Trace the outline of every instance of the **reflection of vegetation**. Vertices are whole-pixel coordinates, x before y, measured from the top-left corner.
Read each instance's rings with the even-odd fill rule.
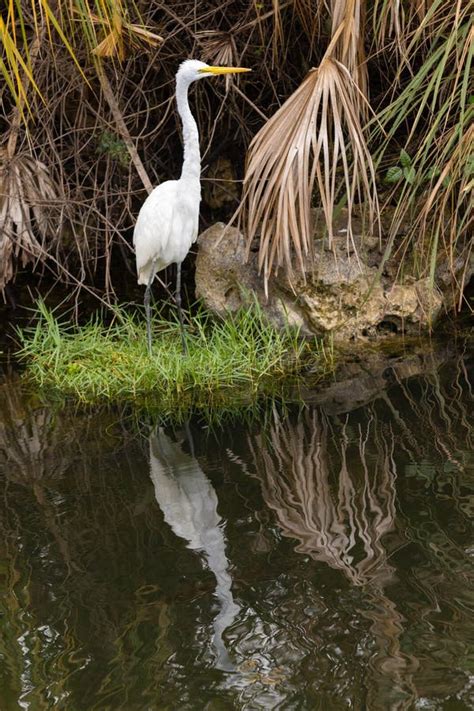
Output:
[[[369,698],[378,693],[388,703],[390,698],[398,698],[398,709],[408,709],[415,696],[412,677],[417,662],[402,651],[400,640],[403,630],[403,617],[383,590],[393,578],[394,569],[388,562],[388,555],[381,539],[395,527],[395,485],[397,473],[394,456],[395,440],[390,424],[386,424],[372,413],[363,422],[351,423],[346,420],[333,423],[323,414],[314,409],[301,415],[295,424],[277,418],[267,437],[257,437],[251,444],[254,458],[254,468],[262,482],[263,499],[275,512],[283,534],[299,540],[296,550],[343,572],[353,585],[365,587],[366,609],[363,614],[371,621],[375,647],[371,655],[371,664],[382,687],[375,692],[373,682],[369,683]]]
[[[377,577],[389,574],[386,561],[386,553],[379,540],[393,527],[395,515],[395,471],[393,457],[394,442],[392,433],[375,420],[369,421],[366,429],[351,432],[344,423],[337,431],[337,440],[341,443],[335,451],[334,442],[336,435],[326,417],[314,410],[299,419],[295,426],[277,418],[268,438],[258,438],[253,445],[256,469],[261,477],[265,501],[276,513],[284,534],[300,540],[297,550],[343,571],[354,584],[361,585]],[[367,462],[367,444],[369,440],[378,450],[378,455],[373,462]]]
[[[342,412],[335,421],[315,408],[299,418],[296,424],[275,414],[273,425],[251,443],[256,468],[259,473],[266,502],[275,511],[284,533],[300,541],[297,549],[342,570],[353,584],[360,585],[374,579],[386,563],[385,552],[380,542],[383,535],[393,528],[395,517],[396,450],[402,449],[409,458],[404,469],[408,476],[420,476],[429,486],[441,472],[433,459],[433,449],[442,459],[444,481],[450,481],[453,491],[459,492],[458,478],[463,472],[468,450],[474,449],[474,427],[470,424],[468,407],[460,396],[469,391],[470,386],[462,359],[457,359],[449,391],[435,369],[423,378],[400,381],[395,402],[390,392],[383,391],[367,408],[363,422],[357,420],[357,415],[344,419]]]
[[[140,547],[142,559],[152,559],[157,526],[156,504],[150,490],[143,492],[141,480],[131,477],[127,456],[120,457],[125,432],[104,413],[52,417],[44,408],[21,402],[14,387],[3,389],[0,434],[0,487],[2,491],[0,523],[0,561],[2,596],[1,611],[8,621],[0,638],[0,656],[7,661],[0,672],[3,708],[16,708],[18,698],[38,709],[51,709],[51,698],[55,699],[54,709],[83,709],[89,711],[95,707],[96,695],[118,700],[114,708],[133,709],[122,686],[127,676],[132,676],[128,693],[132,691],[144,629],[156,627],[158,620],[164,637],[157,656],[166,655],[167,603],[161,590],[147,577],[146,567],[136,575],[136,545]],[[146,529],[137,530],[137,538],[129,535],[137,520],[146,521]],[[113,452],[117,464],[113,470],[108,461]],[[112,661],[110,677],[104,671]],[[11,698],[11,704],[3,706],[6,698]]]
[[[22,356],[28,363],[28,374],[37,383],[84,402],[131,400],[148,396],[164,415],[178,414],[189,409],[238,409],[256,401],[261,394],[276,395],[290,376],[299,374],[306,363],[318,355],[322,370],[329,368],[326,351],[322,350],[316,340],[300,342],[297,331],[290,328],[283,332],[276,331],[265,319],[258,306],[240,312],[224,321],[214,321],[202,310],[194,316],[188,330],[187,339],[189,354],[183,359],[179,323],[166,320],[159,314],[154,318],[153,327],[155,331],[152,356],[148,355],[144,330],[134,317],[122,310],[115,310],[116,320],[108,329],[96,321],[76,330],[61,325],[46,307],[40,306],[41,317],[35,328],[23,334]]]
[[[423,554],[447,576],[472,574],[472,563],[441,521],[437,521],[431,512],[420,523],[411,521],[404,509],[398,524],[395,501],[397,480],[403,473],[420,479],[420,494],[425,500],[418,508],[418,516],[427,508],[426,487],[436,498],[449,487],[449,497],[460,510],[459,530],[464,530],[465,499],[472,500],[472,480],[468,496],[463,493],[462,477],[466,459],[465,448],[473,446],[474,427],[469,424],[467,402],[471,390],[463,362],[460,358],[445,383],[436,370],[424,377],[402,383],[365,408],[350,415],[332,418],[315,409],[302,413],[295,422],[275,416],[273,425],[263,433],[250,439],[254,471],[261,482],[264,501],[274,511],[283,534],[299,541],[296,550],[343,572],[353,585],[363,586],[365,602],[363,613],[372,623],[371,630],[375,643],[369,663],[376,675],[367,680],[371,708],[410,709],[428,664],[422,645],[415,644],[405,625],[406,618],[387,590],[395,583],[396,560],[388,558],[415,541],[423,546]],[[446,655],[446,689],[455,688],[463,679],[448,662],[452,648]],[[434,580],[425,585],[414,570],[423,592],[432,597]],[[465,644],[459,647],[459,663],[465,668],[468,649]],[[434,633],[417,620],[421,635],[426,639]],[[462,576],[456,584],[463,597],[465,582]],[[442,605],[448,591],[438,587]],[[405,467],[400,466],[400,459],[409,460]]]
[[[206,480],[212,526],[225,522],[227,566],[242,612],[226,633],[226,646],[241,671],[221,678],[208,642],[219,607],[212,603],[216,577],[167,525],[157,505],[146,444],[149,432],[142,432],[143,443],[113,413],[67,410],[56,416],[33,399],[26,402],[12,384],[0,387],[0,684],[3,711],[25,706],[62,711],[141,711],[146,708],[196,708],[195,700],[216,706],[268,707],[276,698],[282,707],[345,708],[348,698],[356,708],[411,710],[422,696],[428,704],[471,708],[468,676],[472,670],[472,512],[473,490],[471,448],[474,433],[469,410],[472,391],[462,359],[421,377],[406,379],[350,414],[329,415],[313,408],[286,418],[274,416],[264,434],[241,432],[235,425],[225,429],[217,441],[193,428],[196,455],[181,458],[182,467],[197,466]],[[236,464],[241,460],[254,475],[250,478]],[[262,489],[265,506],[256,516],[255,507],[263,505],[257,490]],[[224,453],[229,447],[235,454],[230,463]],[[297,541],[296,554],[288,536]]]

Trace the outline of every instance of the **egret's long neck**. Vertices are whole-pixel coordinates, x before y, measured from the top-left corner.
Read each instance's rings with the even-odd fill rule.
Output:
[[[177,109],[182,121],[183,129],[184,158],[183,163],[181,177],[194,178],[200,178],[200,159],[199,136],[196,122],[189,108],[188,95],[189,83],[178,75],[176,86],[176,91]]]

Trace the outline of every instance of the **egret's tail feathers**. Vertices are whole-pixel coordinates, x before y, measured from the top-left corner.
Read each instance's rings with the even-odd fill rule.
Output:
[[[149,261],[142,267],[138,269],[138,285],[147,285],[150,281],[150,277],[152,281],[156,273],[156,266],[154,262]]]
[[[148,285],[149,279],[149,274],[146,273],[145,270],[141,270],[138,274],[138,280],[137,280],[139,285]]]

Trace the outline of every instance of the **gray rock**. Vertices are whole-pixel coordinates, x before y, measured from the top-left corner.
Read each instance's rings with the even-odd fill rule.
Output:
[[[229,312],[234,312],[256,298],[272,323],[279,327],[289,324],[298,325],[304,335],[319,335],[332,334],[335,341],[344,342],[348,340],[392,336],[396,334],[417,335],[430,329],[450,303],[451,283],[443,272],[444,281],[432,289],[428,278],[418,279],[406,278],[404,284],[396,283],[397,265],[388,263],[379,276],[382,253],[378,237],[364,235],[363,230],[353,223],[354,239],[349,244],[345,228],[335,229],[335,238],[330,246],[324,238],[315,239],[314,267],[303,276],[295,274],[291,280],[282,272],[269,278],[268,295],[264,293],[262,276],[258,274],[257,247],[250,251],[248,261],[244,236],[235,228],[217,222],[198,237],[199,248],[196,265],[196,291],[210,310],[222,316]],[[341,224],[346,220],[342,213]]]

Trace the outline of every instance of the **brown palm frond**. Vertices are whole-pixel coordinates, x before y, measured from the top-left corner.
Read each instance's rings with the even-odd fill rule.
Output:
[[[117,57],[121,61],[125,60],[126,52],[126,47],[133,49],[140,49],[143,45],[152,47],[156,46],[163,41],[162,37],[152,32],[147,28],[137,24],[129,23],[119,10],[114,12],[110,18],[103,19],[90,12],[90,19],[93,25],[101,25],[106,29],[107,33],[103,40],[91,51],[93,55],[103,58]]]
[[[59,187],[51,176],[45,164],[26,153],[9,158],[6,151],[2,150],[0,158],[0,262],[2,266],[0,272],[0,291],[15,274],[15,264],[18,260],[24,266],[29,263],[47,256],[43,245],[46,240],[53,241],[57,237],[60,225],[56,221],[60,213],[59,209],[52,214],[51,206],[61,204]]]
[[[284,51],[285,40],[284,29],[282,18],[282,10],[280,0],[272,0],[273,14],[272,19],[273,19],[272,42],[272,66],[274,67],[281,59],[282,52]]]
[[[336,171],[342,164],[343,186],[347,197],[348,217],[348,239],[352,240],[351,214],[356,199],[364,200],[368,206],[369,222],[373,222],[378,204],[375,186],[375,174],[371,156],[366,144],[360,119],[363,96],[343,64],[327,55],[317,69],[311,70],[301,85],[256,135],[249,148],[243,198],[244,219],[249,249],[256,234],[260,231],[259,268],[263,271],[266,284],[272,270],[285,269],[291,278],[295,260],[300,271],[304,274],[306,261],[312,256],[312,235],[310,215],[314,185],[316,180],[330,240],[332,236],[333,213],[340,193]]]
[[[237,56],[235,41],[232,34],[216,31],[205,31],[197,33],[196,37],[200,41],[201,47],[201,55],[204,61],[218,65],[230,65],[236,60]]]
[[[203,60],[211,64],[227,66],[234,66],[239,63],[237,50],[235,40],[231,33],[225,33],[217,31],[210,31],[197,33],[197,38],[201,43],[201,55]],[[225,81],[226,93],[235,77],[231,75],[227,75]]]
[[[398,0],[375,0],[371,10],[372,14],[373,40],[377,50],[389,50],[397,55],[398,75],[402,68],[406,66],[411,69],[412,60],[415,55],[413,48],[413,41],[418,44],[431,36],[441,36],[444,31],[448,31],[455,11],[455,3],[449,4],[445,3],[441,0],[417,0],[413,2],[403,3]]]
[[[364,96],[368,97],[368,86],[366,62],[364,43],[365,19],[365,4],[359,0],[332,0],[331,6],[332,36],[334,43],[334,49],[333,56],[346,67],[357,86]],[[367,105],[362,103],[359,107],[365,118]]]
[[[124,29],[122,19],[117,13],[112,19],[110,30],[102,41],[91,51],[93,55],[103,58],[117,57],[122,62],[125,58]],[[95,19],[93,16],[91,19]]]
[[[288,40],[293,38],[293,33],[288,33],[289,22],[285,17],[285,10],[289,16],[291,12],[298,19],[302,29],[309,41],[312,50],[316,37],[321,25],[321,15],[326,8],[325,3],[320,0],[294,0],[288,1],[272,0],[272,13],[262,13],[260,19],[271,17],[272,23],[271,33],[272,63],[272,69],[278,68],[284,61],[289,44]]]

